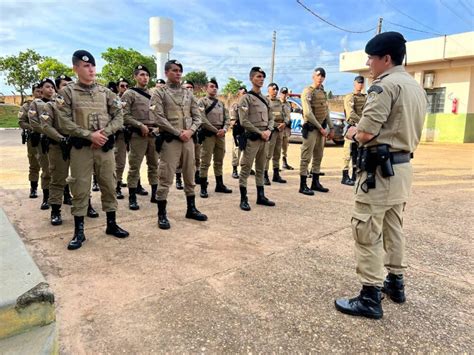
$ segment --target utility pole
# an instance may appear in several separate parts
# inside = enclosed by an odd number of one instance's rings
[[[271,73],[270,82],[274,82],[274,76],[275,58],[276,40],[276,31],[273,31],[272,44],[272,50],[271,69]]]
[[[378,22],[376,34],[380,34],[382,31],[382,23],[383,19],[384,18],[380,17]]]

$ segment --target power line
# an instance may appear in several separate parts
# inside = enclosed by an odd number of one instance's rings
[[[305,5],[299,0],[296,2],[313,15],[322,21],[333,27],[334,27],[342,31],[350,33],[359,33],[359,34],[363,33],[367,33],[375,30],[376,29],[375,27],[364,31],[358,31],[348,30],[338,26],[328,21],[316,13]]]
[[[397,24],[387,20],[384,21],[394,26],[400,27],[403,28],[413,31],[423,33],[440,36],[444,36],[445,35],[433,32],[430,32],[414,28],[406,26],[399,24]]]
[[[470,24],[465,18],[462,17],[449,6],[446,4],[441,0],[439,0],[440,3],[449,10],[457,17],[462,20],[466,23],[471,27],[473,26],[473,25],[472,21]]]

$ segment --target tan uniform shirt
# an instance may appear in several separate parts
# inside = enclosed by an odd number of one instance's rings
[[[351,125],[355,125],[359,122],[362,115],[362,111],[365,104],[367,98],[366,94],[360,93],[361,94],[351,93],[344,97],[344,106],[345,114],[347,122]]]
[[[40,116],[43,111],[43,109],[46,104],[49,100],[43,99],[35,99],[33,101],[29,107],[28,114],[29,123],[34,132],[40,133],[44,133],[43,132],[41,128]]]
[[[287,119],[286,123],[288,124],[290,122],[291,118],[291,104],[287,101],[282,101],[282,104],[283,110]]]
[[[59,93],[65,102],[61,105],[57,105],[59,112],[59,126],[61,131],[72,136],[88,139],[90,140],[92,132],[103,129],[106,136],[108,136],[123,128],[123,121],[122,104],[120,98],[110,90],[103,86],[98,84],[87,85],[80,83],[72,83],[63,88]]]
[[[238,104],[236,101],[234,104],[233,103],[229,112],[230,118],[230,123],[232,127],[238,119]]]
[[[279,124],[283,123],[287,124],[289,120],[289,116],[287,116],[287,114],[284,109],[284,105],[281,101],[280,99],[276,98],[272,99],[268,97],[270,104],[270,109],[274,118],[274,127],[276,128]]]
[[[303,119],[305,123],[309,122],[315,126],[318,130],[322,128],[322,124],[326,121],[328,126],[333,129],[333,124],[331,120],[330,120],[328,103],[326,94],[323,87],[317,88],[313,85],[306,87],[303,91],[301,97],[303,109]]]
[[[201,111],[197,102],[190,90],[182,88],[179,84],[177,85],[168,83],[164,86],[155,90],[150,102],[150,118],[155,121],[161,132],[165,131],[179,137],[182,130],[190,130],[194,132],[198,129],[201,124]]]
[[[21,129],[32,130],[32,128],[29,122],[28,115],[29,108],[31,104],[31,101],[27,101],[21,106],[19,111],[18,114],[18,123]]]
[[[216,104],[212,110],[206,115],[205,111],[213,104],[213,100],[208,97],[204,97],[199,100],[198,103],[202,112],[202,127],[205,129],[215,133],[220,129],[228,130],[229,124],[228,112],[227,111],[224,104],[220,101]]]
[[[270,108],[270,104],[268,99],[260,93],[259,95],[263,100],[267,102],[268,107],[259,99],[253,95],[247,93],[239,99],[238,110],[238,114],[240,123],[245,130],[251,133],[256,133],[260,134],[266,130],[273,130],[274,124],[274,118]]]
[[[55,99],[55,102],[51,101],[44,105],[43,111],[40,116],[40,122],[41,128],[44,134],[48,136],[48,137],[57,141],[60,141],[65,136],[60,132],[59,121],[59,111],[57,105],[60,105],[64,103],[64,99],[58,95]]]
[[[122,95],[121,99],[123,103],[123,108],[124,124],[139,128],[144,125],[150,127],[156,127],[156,122],[149,116],[150,99],[131,89],[129,89]],[[143,89],[143,93],[144,92],[150,95],[149,89]]]

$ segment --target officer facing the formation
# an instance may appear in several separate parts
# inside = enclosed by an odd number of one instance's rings
[[[319,178],[321,174],[320,169],[326,138],[332,139],[334,136],[334,130],[332,122],[330,118],[326,92],[324,90],[323,83],[327,74],[323,68],[316,68],[313,73],[313,84],[305,88],[301,96],[303,111],[303,118],[304,122],[302,131],[303,141],[301,148],[300,179],[300,187],[299,192],[306,195],[314,195],[314,191],[327,192],[330,190],[320,185]],[[308,188],[306,183],[308,167],[312,159],[312,180],[311,189]],[[326,130],[328,125],[330,129],[329,135]]]
[[[39,172],[41,167],[39,162],[37,158],[37,151],[36,146],[33,146],[32,138],[33,130],[29,122],[28,116],[29,106],[31,105],[31,101],[26,101],[21,107],[18,113],[18,122],[21,129],[22,127],[22,143],[27,145],[27,153],[29,164],[29,174],[28,178],[30,182],[30,193],[29,198],[37,198],[37,191],[39,176]],[[32,94],[34,99],[41,99],[41,89],[38,84],[34,84],[32,88]]]
[[[198,211],[195,206],[194,159],[194,144],[192,137],[201,124],[201,113],[198,104],[191,91],[182,87],[180,83],[183,70],[182,64],[176,60],[171,60],[166,63],[164,68],[167,81],[165,86],[157,89],[153,94],[150,104],[150,117],[157,123],[160,132],[156,142],[160,155],[159,172],[158,170],[159,182],[156,196],[158,207],[158,224],[160,229],[170,229],[166,211],[169,188],[173,182],[173,176],[181,159],[184,182],[184,190],[187,201],[187,207],[186,218],[194,219],[200,221],[207,221],[207,216]]]
[[[239,185],[241,197],[240,208],[245,211],[251,211],[247,196],[247,182],[254,159],[256,173],[257,199],[256,203],[260,205],[275,206],[274,202],[265,197],[264,190],[264,171],[268,149],[266,144],[270,139],[274,125],[274,121],[269,100],[261,92],[266,75],[264,71],[259,67],[254,67],[250,70],[249,77],[252,84],[252,90],[250,91],[239,100],[239,119],[242,126],[245,130],[246,146],[241,148],[243,149],[243,154],[241,162],[241,171],[239,179]]]
[[[291,135],[291,104],[287,100],[289,92],[288,87],[282,87],[280,91],[280,99],[282,103],[285,114],[288,119],[287,123],[283,131],[282,144],[282,168],[288,170],[294,170],[294,168],[288,164],[288,157],[287,157],[289,142],[289,138]]]
[[[134,78],[136,82],[136,86],[126,91],[121,98],[123,104],[124,120],[124,124],[130,127],[132,133],[130,142],[129,167],[127,182],[129,190],[129,208],[132,210],[138,210],[139,206],[137,202],[136,191],[138,183],[141,164],[145,155],[148,168],[148,180],[152,188],[151,199],[151,203],[156,203],[156,193],[158,181],[158,156],[155,147],[155,137],[152,133],[157,127],[156,122],[149,116],[149,109],[151,96],[147,87],[150,77],[150,71],[143,65],[138,65],[134,71]]]
[[[289,117],[284,109],[283,103],[281,101],[277,96],[279,88],[276,83],[270,83],[268,86],[268,98],[270,102],[270,107],[274,120],[274,127],[268,146],[268,150],[264,175],[264,179],[265,185],[271,185],[268,174],[270,160],[272,160],[273,168],[273,175],[272,182],[284,183],[288,182],[280,177],[279,170],[279,165],[281,153],[283,134],[285,128],[289,121]]]
[[[238,166],[240,165],[241,154],[242,150],[239,147],[238,140],[241,133],[241,128],[238,117],[238,101],[231,106],[230,115],[230,126],[233,131],[232,160],[232,165],[233,169],[232,176],[235,180],[239,178],[238,170]],[[247,93],[247,89],[242,86],[238,88],[237,96],[237,100],[240,100],[241,97]]]
[[[399,32],[386,32],[377,35],[366,44],[365,51],[368,55],[367,63],[374,81],[368,91],[367,100],[357,127],[351,127],[348,133],[359,145],[358,169],[355,191],[355,206],[352,218],[352,225],[357,266],[356,270],[363,287],[358,297],[350,299],[339,299],[335,301],[336,308],[343,313],[379,319],[383,316],[381,291],[395,303],[404,303],[405,299],[403,274],[407,266],[405,255],[405,240],[402,230],[403,212],[410,192],[412,181],[412,168],[410,160],[420,140],[426,111],[427,99],[424,90],[405,70],[402,64],[406,52],[405,39]],[[389,272],[384,282],[384,264]]]
[[[123,173],[126,165],[127,153],[127,143],[128,137],[125,136],[129,133],[125,129],[121,129],[116,132],[114,155],[115,153],[116,171],[117,184],[116,187],[116,195],[117,199],[124,199],[121,188],[122,186]],[[129,86],[128,80],[124,78],[120,78],[115,85],[117,91],[113,91],[120,97],[125,93]]]
[[[226,193],[233,192],[225,186],[223,182],[223,163],[225,155],[225,137],[229,124],[228,113],[223,103],[216,98],[218,87],[216,80],[212,79],[206,85],[207,96],[199,100],[199,106],[202,112],[202,124],[198,134],[198,139],[201,144],[201,153],[200,180],[201,190],[200,195],[203,199],[208,197],[207,187],[208,183],[208,172],[212,158],[216,185],[215,192]]]
[[[59,126],[61,131],[70,136],[72,147],[70,151],[70,175],[68,179],[73,196],[73,204],[71,210],[74,217],[75,228],[73,238],[67,248],[71,250],[80,248],[85,240],[84,229],[84,217],[87,212],[92,173],[95,166],[101,193],[102,208],[106,213],[107,225],[106,234],[112,235],[118,238],[125,238],[130,234],[118,226],[116,222],[116,211],[118,206],[115,194],[115,161],[113,151],[114,133],[123,126],[123,118],[121,102],[119,98],[108,89],[95,82],[96,74],[95,58],[86,50],[77,50],[72,57],[73,69],[78,77],[78,81],[63,88],[60,93],[64,102],[57,106],[59,110]]]
[[[55,83],[50,79],[43,79],[39,85],[42,91],[42,99],[35,99],[30,105],[28,113],[29,123],[33,129],[32,138],[32,145],[37,147],[37,159],[40,164],[42,172],[41,177],[41,183],[43,191],[43,200],[40,208],[43,210],[49,209],[49,189],[51,178],[49,166],[49,161],[47,153],[47,147],[45,137],[41,128],[40,116],[46,103],[52,100],[56,92]]]
[[[354,87],[353,92],[344,97],[344,110],[348,127],[356,126],[360,120],[361,114],[366,101],[366,95],[362,91],[364,87],[364,76],[356,76],[354,80]],[[352,186],[354,186],[356,170],[355,163],[357,152],[357,144],[345,138],[343,150],[343,167],[341,184]],[[349,166],[352,160],[352,178],[349,177]]]

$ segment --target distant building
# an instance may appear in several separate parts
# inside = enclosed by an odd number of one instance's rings
[[[425,141],[469,143],[474,142],[474,31],[460,34],[451,35],[423,40],[407,42],[407,64],[406,69],[426,90],[428,97],[428,112],[422,138]],[[368,77],[369,73],[366,65],[367,55],[363,50],[340,53],[340,71],[356,73]]]

